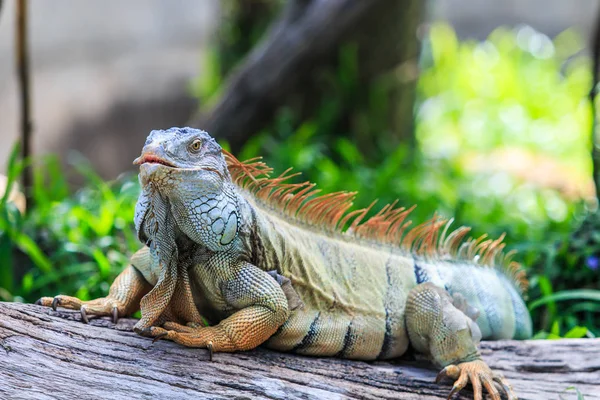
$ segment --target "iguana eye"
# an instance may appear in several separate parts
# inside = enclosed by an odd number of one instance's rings
[[[194,142],[193,140],[189,146],[189,149],[194,152],[196,152],[200,150],[202,142],[200,139],[195,139]]]

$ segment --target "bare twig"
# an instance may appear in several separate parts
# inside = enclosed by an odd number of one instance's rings
[[[21,109],[20,117],[21,115],[20,127],[21,125],[22,156],[24,160],[28,160],[31,153],[31,134],[32,128],[30,108],[30,91],[29,68],[27,26],[27,13],[28,7],[27,0],[17,0],[17,11],[16,38],[16,52],[17,70],[20,93],[19,93]],[[32,171],[30,166],[27,164],[23,174],[23,185],[26,197],[27,208],[31,207],[32,189]]]
[[[592,83],[591,89],[589,95],[592,114],[592,124],[591,128],[592,140],[592,151],[591,151],[593,170],[593,177],[596,193],[596,197],[600,203],[600,149],[598,141],[599,141],[597,130],[597,117],[595,100],[597,95],[600,63],[600,10],[597,16],[591,43],[592,57],[593,58]]]

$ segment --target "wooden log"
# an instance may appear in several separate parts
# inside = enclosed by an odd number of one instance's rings
[[[13,303],[0,303],[0,399],[145,399],[152,398],[175,399],[397,399],[445,399],[451,389],[451,382],[433,383],[437,370],[425,362],[402,360],[395,362],[363,362],[329,358],[305,357],[260,349],[236,354],[216,353],[211,363],[206,350],[185,348],[172,342],[162,341],[155,343],[130,331],[136,320],[122,319],[115,325],[105,318],[91,320],[89,325],[81,324],[79,313],[63,310],[54,311],[36,305]],[[576,392],[564,390],[573,385],[589,400],[600,399],[600,339],[577,339],[579,340],[483,342],[482,348],[483,357],[493,369],[504,374],[511,382],[520,399],[577,399]],[[468,399],[473,398],[469,388],[457,398]]]

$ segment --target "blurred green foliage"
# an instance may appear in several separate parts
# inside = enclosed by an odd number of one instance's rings
[[[424,45],[416,108],[415,140],[395,140],[381,111],[389,100],[388,91],[394,77],[388,75],[366,89],[356,87],[356,52],[351,45],[340,50],[339,71],[326,77],[330,94],[320,101],[317,116],[305,121],[288,109],[282,109],[273,124],[249,140],[239,155],[240,160],[260,155],[278,172],[292,166],[326,192],[341,190],[359,191],[355,206],[364,207],[377,197],[381,206],[398,198],[405,205],[419,204],[411,217],[416,223],[431,218],[434,212],[473,227],[473,235],[507,233],[508,247],[520,250],[517,258],[528,267],[531,284],[529,300],[538,337],[580,337],[600,334],[597,316],[600,309],[598,267],[600,260],[600,223],[594,224],[594,202],[580,200],[590,195],[591,164],[589,156],[591,115],[587,98],[591,78],[589,60],[579,54],[583,42],[570,30],[552,40],[530,28],[497,29],[484,42],[459,42],[449,26],[435,23]],[[0,201],[0,298],[32,301],[42,295],[71,294],[86,299],[105,295],[112,280],[139,246],[132,224],[133,210],[140,187],[129,175],[109,184],[97,177],[83,160],[77,158],[72,165],[87,181],[85,188],[72,195],[56,159],[50,158],[36,166],[34,195],[37,206],[22,217],[12,205]],[[195,82],[192,89],[201,97],[211,97],[220,91],[222,55],[215,51],[202,79]],[[368,158],[360,141],[334,123],[347,109],[348,100],[356,111],[348,128],[356,132],[362,127],[372,143]],[[9,169],[9,178],[16,179],[23,165],[14,157]],[[540,165],[547,169],[533,174]]]
[[[89,299],[105,296],[115,276],[127,265],[130,255],[140,247],[133,224],[133,214],[139,191],[139,186],[133,176],[125,176],[112,183],[104,182],[81,156],[73,154],[71,160],[74,170],[85,178],[87,185],[72,196],[69,191],[65,173],[60,166],[59,160],[53,156],[47,157],[39,164],[34,164],[34,180],[33,195],[35,207],[22,216],[12,203],[0,203],[0,256],[2,261],[0,279],[0,300],[17,300],[34,301],[42,296],[61,293]],[[13,156],[9,165],[9,178],[16,177],[24,165]]]

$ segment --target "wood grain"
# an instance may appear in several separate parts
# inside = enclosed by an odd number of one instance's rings
[[[0,303],[0,399],[151,399],[391,399],[445,399],[451,387],[451,382],[432,383],[437,372],[429,363],[407,360],[371,363],[328,358],[304,357],[261,349],[237,354],[216,353],[213,362],[208,362],[208,352],[203,349],[189,349],[164,340],[156,343],[130,332],[135,320],[123,319],[116,326],[107,319],[95,319],[85,326],[77,312],[50,309],[28,304]],[[575,386],[584,394],[586,400],[600,399],[600,339],[551,341],[512,341],[486,342],[482,344],[483,357],[494,370],[501,372],[510,380],[521,399],[577,399],[574,391],[565,392],[566,387]],[[472,399],[472,392],[466,389],[459,399]]]

